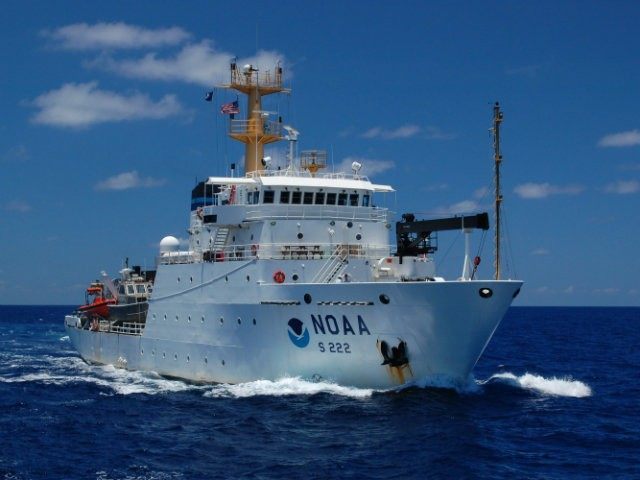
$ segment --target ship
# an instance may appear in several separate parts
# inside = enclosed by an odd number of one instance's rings
[[[80,309],[65,317],[65,328],[73,345],[83,359],[91,364],[108,364],[196,382],[234,384],[291,377],[376,389],[396,388],[434,377],[464,384],[524,282],[501,278],[497,247],[495,275],[489,279],[477,278],[479,257],[471,258],[469,237],[477,230],[486,231],[490,226],[487,212],[433,219],[419,219],[407,212],[394,221],[394,213],[384,207],[384,197],[395,192],[392,186],[372,182],[362,171],[362,164],[354,161],[349,172],[328,172],[326,150],[298,150],[299,132],[262,108],[265,96],[291,92],[283,84],[283,68],[279,65],[269,71],[230,63],[230,82],[222,86],[246,98],[246,116],[236,119],[238,102],[223,106],[223,113],[229,114],[228,136],[245,145],[243,175],[210,176],[197,183],[191,194],[188,246],[171,235],[160,240],[154,276],[144,283],[145,295],[127,304],[137,313],[131,319],[102,318],[92,322]],[[439,231],[462,231],[466,240],[461,276],[448,280],[439,275],[434,261]],[[494,119],[496,173],[496,219],[502,199],[499,189],[499,128],[503,116],[496,104]],[[278,141],[288,141],[285,165],[277,165],[265,153],[265,146]],[[112,313],[119,305],[107,305]]]

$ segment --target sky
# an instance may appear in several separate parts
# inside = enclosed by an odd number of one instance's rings
[[[503,276],[526,281],[516,305],[640,306],[639,258],[640,164],[640,3],[632,1],[446,2],[419,1],[231,2],[84,2],[4,0],[0,24],[0,109],[0,304],[79,304],[84,298],[84,288],[103,269],[115,276],[127,256],[133,264],[153,266],[159,240],[166,235],[187,237],[190,192],[198,178],[227,174],[230,163],[241,163],[242,147],[225,139],[226,117],[219,113],[220,104],[235,100],[235,94],[218,88],[212,103],[203,101],[205,94],[227,80],[230,59],[256,64],[263,71],[280,62],[293,94],[265,99],[265,106],[300,131],[299,149],[327,149],[333,168],[358,160],[373,181],[392,185],[397,190],[385,202],[397,215],[410,211],[423,218],[491,209],[493,181],[491,125],[493,103],[498,100],[503,108],[502,140],[505,229]],[[459,232],[440,234],[437,258],[441,274],[454,278],[461,272],[463,240]],[[481,252],[480,277],[492,276],[492,238],[489,232]],[[267,153],[280,160],[287,145],[279,143]],[[474,254],[483,241],[480,233],[474,234]]]

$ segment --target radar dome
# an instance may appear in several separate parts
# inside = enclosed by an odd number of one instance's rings
[[[166,236],[161,240],[159,245],[160,253],[174,252],[178,251],[180,243],[178,239],[172,236]]]

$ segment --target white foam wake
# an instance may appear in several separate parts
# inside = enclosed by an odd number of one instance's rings
[[[324,393],[354,398],[369,398],[376,390],[343,386],[325,381],[315,382],[304,380],[298,377],[287,377],[275,381],[265,380],[260,380],[233,385],[229,384],[222,384],[216,385],[209,391],[205,393],[205,396],[216,398],[244,398],[258,396],[271,396],[312,395]]]
[[[548,395],[579,398],[592,396],[592,390],[587,384],[569,377],[559,378],[555,377],[547,378],[529,373],[519,376],[509,372],[504,372],[492,375],[489,379],[482,381],[478,381],[478,384],[485,384],[494,381],[498,381],[525,389],[534,391]]]

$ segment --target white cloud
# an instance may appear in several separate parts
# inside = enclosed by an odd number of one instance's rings
[[[5,210],[14,212],[25,213],[31,211],[32,209],[31,205],[23,201],[19,200],[14,200],[7,203],[3,206]]]
[[[161,186],[165,183],[165,179],[157,179],[150,177],[146,177],[144,178],[140,177],[137,171],[131,171],[119,174],[106,179],[98,183],[95,187],[96,190],[123,190],[135,188],[149,188]]]
[[[414,136],[421,132],[421,127],[411,124],[407,124],[394,129],[385,129],[379,126],[374,127],[368,130],[361,135],[364,138],[398,139],[399,138],[409,138]]]
[[[569,285],[563,292],[567,294],[573,294],[575,291],[575,287],[573,285]]]
[[[584,187],[579,185],[568,185],[564,186],[552,185],[548,183],[526,183],[517,186],[513,189],[515,193],[522,198],[527,199],[536,199],[545,198],[552,195],[576,195],[581,193],[584,191]]]
[[[636,129],[633,130],[611,134],[605,136],[599,140],[598,145],[602,147],[625,147],[629,146],[640,145],[640,131]]]
[[[85,127],[97,123],[144,119],[159,119],[182,113],[183,109],[174,95],[166,95],[157,102],[153,102],[147,95],[139,93],[133,93],[129,95],[121,95],[114,92],[97,89],[97,82],[90,82],[77,84],[69,83],[56,90],[52,90],[41,95],[31,103],[40,109],[32,118],[33,123],[62,127]]]
[[[99,23],[91,25],[84,23],[71,24],[54,30],[43,30],[41,35],[51,40],[56,47],[71,50],[118,49],[143,48],[178,45],[192,36],[181,28],[177,27],[150,29],[118,22],[119,23]]]
[[[636,193],[640,191],[640,183],[636,180],[631,180],[625,181],[622,180],[607,184],[604,188],[605,193],[624,194],[631,194]]]
[[[547,249],[543,248],[538,248],[531,251],[531,255],[538,256],[544,256],[549,255],[550,252]]]
[[[213,43],[209,40],[204,40],[199,43],[186,45],[174,56],[160,57],[155,51],[137,59],[116,60],[106,55],[102,55],[85,65],[109,71],[130,78],[136,78],[149,80],[178,81],[208,86],[229,81],[229,70],[230,62],[235,56],[231,53],[214,49]],[[284,56],[278,52],[261,50],[256,55],[237,60],[238,65],[251,64],[258,68],[261,76],[268,70],[272,74],[277,63],[283,64],[285,60]]]
[[[355,161],[363,165],[359,173],[363,175],[367,175],[372,176],[394,168],[395,166],[395,162],[388,160],[378,160],[359,157],[346,157],[336,167],[336,172],[352,172],[351,164]]]
[[[450,140],[455,139],[458,135],[451,133],[447,133],[443,131],[439,127],[433,126],[427,126],[425,129],[427,138],[433,140]]]
[[[455,215],[472,213],[481,210],[480,204],[474,200],[465,200],[452,204],[448,206],[438,207],[431,212],[438,215]]]
[[[8,149],[0,158],[1,160],[9,162],[22,162],[28,160],[30,157],[29,151],[27,149],[24,145],[18,145]]]

